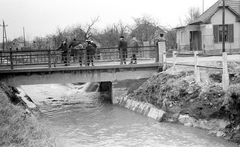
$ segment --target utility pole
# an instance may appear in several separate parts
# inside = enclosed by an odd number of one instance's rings
[[[5,25],[4,19],[3,21],[3,25],[0,25],[2,28],[3,26],[3,51],[5,48],[5,40],[7,44],[7,40],[6,27],[9,25]]]
[[[229,85],[229,76],[228,72],[227,57],[227,52],[225,50],[225,33],[226,35],[225,30],[225,0],[222,0],[223,4],[222,2],[222,63],[223,69],[222,80],[223,90],[226,91],[228,89]]]
[[[222,9],[223,7],[222,14],[222,32],[223,30],[222,37],[222,52],[225,52],[225,0],[223,0],[223,4]]]
[[[23,35],[24,43],[24,47],[26,47],[25,36],[25,30],[23,26]]]
[[[202,13],[204,13],[204,0],[202,2]]]

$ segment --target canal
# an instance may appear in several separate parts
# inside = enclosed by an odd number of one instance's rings
[[[166,123],[160,123],[152,119],[115,105],[101,103],[98,98],[98,92],[85,92],[87,83],[83,85],[79,84],[65,84],[63,85],[55,84],[49,85],[31,85],[18,87],[27,93],[36,104],[41,112],[38,118],[40,123],[49,131],[56,140],[57,147],[101,147],[99,146],[108,147],[168,147],[234,147],[238,146],[234,144],[213,136],[208,135],[208,131],[200,129],[182,126],[182,125]]]

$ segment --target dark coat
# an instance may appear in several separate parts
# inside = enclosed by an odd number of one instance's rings
[[[68,53],[68,47],[67,43],[62,43],[60,47],[57,49],[60,50],[64,53]]]
[[[97,48],[96,44],[92,43],[88,43],[86,47],[87,53],[89,53],[94,55],[96,52],[96,46]]]
[[[123,51],[127,51],[127,42],[124,40],[120,40],[118,46],[119,51],[121,48],[122,50]]]
[[[69,48],[73,47],[71,48],[73,48],[79,44],[81,42],[74,40],[69,44]]]

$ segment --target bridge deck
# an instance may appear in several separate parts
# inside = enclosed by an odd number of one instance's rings
[[[120,65],[120,62],[115,61],[113,62],[96,62],[95,61],[94,66],[84,66],[86,65],[80,66],[79,63],[72,63],[68,66],[63,65],[65,64],[58,64],[56,67],[52,66],[49,69],[48,65],[35,65],[27,66],[29,65],[23,66],[15,66],[14,69],[11,69],[10,66],[8,66],[0,67],[0,73],[7,73],[26,72],[35,72],[54,71],[64,71],[83,70],[88,70],[101,69],[105,69],[124,68],[128,68],[147,67],[156,67],[160,65],[154,61],[156,60],[154,59],[148,59],[144,60],[138,60],[137,64],[128,64],[130,63],[128,60],[127,64]]]

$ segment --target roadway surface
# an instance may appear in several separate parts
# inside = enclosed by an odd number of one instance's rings
[[[63,65],[65,64],[57,64],[55,68],[53,64],[51,64],[51,68],[54,69],[58,69],[65,68],[63,69],[70,68],[68,69],[72,68],[87,69],[92,68],[90,69],[101,67],[109,67],[107,68],[114,67],[118,67],[135,66],[139,66],[149,64],[158,64],[155,61],[155,59],[142,59],[137,61],[137,64],[130,64],[129,65],[130,61],[127,61],[127,64],[120,65],[120,61],[99,61],[94,62],[94,66],[90,65],[91,66],[84,66],[86,65],[80,66],[80,64],[78,63],[70,63],[70,65],[68,66]],[[35,69],[49,69],[48,63],[43,65],[14,65],[14,70],[18,70]],[[1,71],[2,70],[11,70],[10,64],[0,64],[0,73]]]
[[[218,61],[222,61],[222,56],[209,56],[205,57],[201,56],[199,58],[198,56],[198,61],[199,65],[202,65],[208,63],[206,62],[210,63]],[[194,64],[194,57],[177,57],[176,63]],[[227,58],[228,61],[233,61],[240,62],[240,55],[228,55]],[[173,63],[173,58],[167,58],[166,61],[168,63]]]

